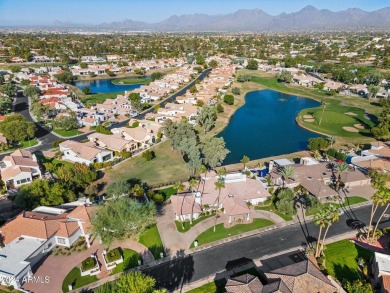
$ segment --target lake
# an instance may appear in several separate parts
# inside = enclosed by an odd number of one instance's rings
[[[319,106],[319,102],[306,98],[285,94],[270,90],[263,90],[248,93],[245,98],[247,103],[237,110],[226,127],[218,136],[224,138],[227,147],[231,152],[224,161],[224,165],[238,163],[245,154],[252,160],[294,152],[307,149],[307,143],[309,138],[318,137],[319,135],[308,131],[298,126],[295,121],[297,115],[303,108],[311,108]]]
[[[80,81],[76,81],[72,83],[72,84],[80,89],[83,89],[84,87],[88,87],[91,89],[92,93],[104,93],[119,92],[130,91],[140,87],[142,84],[117,85],[111,82],[115,79],[101,79],[103,80]]]

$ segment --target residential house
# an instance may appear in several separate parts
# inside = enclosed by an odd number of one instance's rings
[[[124,127],[118,128],[114,128],[111,130],[113,134],[120,134],[125,140],[129,141],[133,141],[145,146],[148,145],[156,143],[157,133],[153,133],[153,131],[143,126],[138,126],[140,127],[130,128]]]
[[[214,171],[208,173],[206,177],[203,177],[197,193],[186,193],[170,197],[173,204],[174,212],[176,219],[194,219],[198,217],[201,210],[210,208],[223,209],[228,218],[228,223],[237,222],[242,222],[250,220],[250,210],[248,205],[255,205],[268,199],[271,195],[263,186],[260,182],[253,179],[247,178],[245,174],[241,173],[231,173],[223,177],[225,184],[225,188],[221,189],[219,197],[219,191],[215,189],[215,183],[219,178]],[[219,206],[218,203],[218,196],[219,198]]]
[[[93,163],[101,163],[105,162],[110,161],[114,158],[113,152],[109,150],[96,147],[83,143],[71,140],[67,140],[59,144],[60,151],[63,153],[63,159],[84,164],[89,165]]]
[[[92,134],[88,136],[88,139],[99,147],[102,148],[107,149],[118,152],[126,151],[128,152],[132,152],[138,149],[138,145],[137,142],[133,141],[126,140],[121,136],[123,135],[119,134],[108,135],[95,132],[95,133]]]
[[[352,164],[364,172],[368,172],[369,169],[380,169],[386,172],[390,172],[390,147],[388,142],[375,141],[371,143],[371,148],[367,150],[363,150],[361,153],[361,156],[355,156],[351,158],[351,164]]]
[[[82,236],[85,240],[89,248],[90,244],[90,220],[93,208],[82,205],[75,207],[68,207],[68,209],[64,209],[49,207],[40,207],[30,212],[25,211],[6,223],[0,228],[0,232],[3,238],[4,247],[0,249],[0,284],[8,286],[11,285],[19,289],[28,278],[33,275],[32,268],[36,265],[57,245],[66,247],[70,247],[74,242]]]
[[[4,157],[0,163],[0,167],[1,177],[5,184],[7,188],[17,188],[22,185],[31,183],[33,179],[40,178],[42,176],[41,172],[36,156],[29,151],[24,149],[20,149]]]
[[[281,173],[282,167],[276,167],[270,168],[270,175],[274,184],[277,186],[283,186],[291,188],[301,186],[308,191],[311,195],[315,196],[322,201],[330,200],[339,195],[334,189],[330,188],[330,184],[335,183],[338,177],[338,173],[333,168],[333,163],[325,162],[316,164],[297,164],[291,165],[294,169],[294,174],[293,178],[284,179]],[[345,184],[345,188],[351,194],[368,197],[376,192],[371,186],[371,179],[365,176],[362,172],[355,168],[349,166],[349,169],[341,174],[341,181]]]
[[[375,283],[383,288],[389,285],[390,271],[390,255],[377,252],[374,252],[374,257],[372,261],[371,266],[374,282]],[[389,291],[381,291],[384,292],[384,293]]]

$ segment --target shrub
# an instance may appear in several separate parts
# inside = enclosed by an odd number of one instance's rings
[[[160,203],[164,202],[164,196],[162,194],[156,193],[155,195],[154,193],[153,200],[156,204],[160,204]]]
[[[55,148],[59,147],[59,144],[65,141],[64,139],[59,139],[57,140],[52,143],[52,147]]]
[[[87,271],[95,267],[96,266],[96,262],[95,258],[90,257],[86,259],[82,262],[82,269],[83,271]]]
[[[146,161],[150,161],[154,159],[155,158],[155,154],[154,151],[146,150],[142,155],[142,156]]]
[[[82,92],[86,95],[88,95],[92,93],[91,89],[88,87],[83,87]]]
[[[130,158],[131,157],[131,153],[126,151],[122,151],[121,153],[120,151],[120,155],[119,153],[120,157],[122,157],[124,159]]]
[[[229,105],[233,105],[234,103],[234,96],[230,95],[225,95],[224,98],[224,102]]]
[[[108,129],[102,125],[97,125],[95,129],[97,133],[100,133],[108,135],[112,134],[112,132]]]
[[[118,248],[114,248],[116,249],[113,249],[107,252],[106,257],[107,262],[111,263],[112,262],[120,259],[121,257],[121,255]]]
[[[224,112],[224,108],[223,107],[219,102],[216,107],[216,109],[218,113],[223,113]]]
[[[132,123],[132,127],[135,128],[139,126],[139,122],[137,121],[136,121]]]
[[[233,88],[232,89],[232,93],[235,95],[240,95],[241,92],[240,89],[241,88],[235,87]]]

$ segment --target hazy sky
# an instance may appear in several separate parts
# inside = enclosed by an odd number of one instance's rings
[[[195,13],[218,14],[223,14],[233,12],[239,9],[249,9],[260,8],[272,15],[279,14],[283,12],[294,12],[299,10],[308,5],[312,5],[318,8],[336,11],[354,7],[369,11],[376,10],[390,5],[390,0],[310,0],[190,0],[78,0],[0,0],[0,23],[28,24],[35,23],[50,23],[57,20],[81,23],[98,23],[129,19],[149,22],[151,23],[160,21],[172,15],[191,14]]]

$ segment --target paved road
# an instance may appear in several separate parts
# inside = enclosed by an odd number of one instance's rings
[[[35,147],[31,148],[31,151],[41,151],[50,150],[52,147],[52,143],[61,138],[55,135],[45,128],[39,123],[36,123],[37,127],[37,132],[36,136],[41,143],[41,144]],[[197,80],[201,81],[207,76],[211,69],[207,69],[194,80],[177,92],[159,103],[160,106],[168,102],[173,102],[177,97],[185,94],[185,92],[195,85]],[[28,109],[28,97],[17,97],[14,106],[14,112],[24,115],[29,121],[35,122],[32,118]],[[128,119],[108,128],[114,128],[123,127],[127,125],[130,119]],[[136,118],[143,119],[146,114],[153,111],[155,107],[151,107],[143,112]],[[80,141],[85,140],[90,133],[88,134],[83,134],[76,137],[70,138],[73,140]],[[6,154],[1,154],[0,159],[2,159]]]
[[[144,270],[144,272],[151,275],[156,278],[158,285],[166,288],[170,290],[178,289],[183,284],[196,281],[225,270],[227,263],[240,258],[256,259],[300,246],[305,246],[307,239],[315,240],[319,229],[311,222],[303,223],[278,229],[232,242],[213,248],[196,253]],[[340,221],[334,224],[329,230],[328,237],[340,235],[351,230],[347,225],[346,221],[351,218],[356,218],[368,224],[370,214],[371,206],[365,206],[352,211],[350,210],[340,217]],[[389,221],[381,223],[381,226],[389,226]]]

